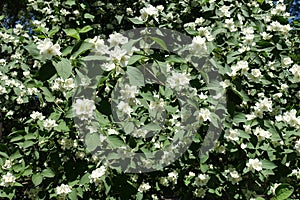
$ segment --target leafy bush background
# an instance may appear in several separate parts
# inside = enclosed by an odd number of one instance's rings
[[[0,34],[1,48],[1,116],[0,173],[2,177],[9,172],[16,177],[16,182],[9,186],[0,186],[0,198],[19,199],[48,199],[52,198],[87,199],[157,199],[170,198],[193,199],[202,197],[206,199],[242,199],[299,198],[299,142],[300,128],[299,111],[299,76],[291,68],[300,62],[299,22],[295,21],[290,24],[291,30],[284,32],[282,27],[276,30],[267,28],[275,21],[286,27],[289,23],[287,11],[274,11],[277,5],[270,1],[207,1],[203,0],[183,1],[81,1],[77,0],[57,1],[28,0],[21,1],[24,6],[22,11],[13,13],[14,19],[7,17],[6,13],[15,6],[11,1],[1,14],[2,25]],[[189,150],[177,161],[161,171],[138,174],[126,174],[111,168],[85,152],[85,147],[80,140],[72,118],[67,114],[71,112],[73,90],[67,91],[53,91],[51,87],[54,79],[58,77],[57,64],[63,62],[72,67],[70,77],[74,78],[83,63],[82,59],[92,50],[92,46],[86,47],[86,41],[97,36],[108,38],[114,31],[118,32],[144,26],[173,29],[194,37],[199,35],[204,38],[209,33],[214,39],[207,43],[211,50],[212,63],[222,75],[228,100],[226,121],[223,132],[215,148],[207,155],[199,157],[199,149],[205,133],[202,129],[197,133]],[[55,44],[60,44],[62,54],[46,61],[42,59],[36,47],[38,39],[49,38]],[[107,102],[112,88],[118,77],[115,70],[107,76],[101,91],[102,103]],[[156,18],[150,16],[145,20],[140,20],[140,10],[151,5],[156,6],[163,5],[163,9]],[[44,128],[42,119],[33,120],[30,116],[33,111],[39,111],[47,119],[54,119],[58,125],[49,132]],[[98,185],[89,180],[90,173],[103,165],[107,169]],[[256,158],[262,161],[262,171],[251,171],[247,166],[248,160]],[[58,196],[56,188],[62,184],[67,184],[72,187],[72,192],[65,196]],[[232,71],[239,61],[248,61],[248,69],[233,76]],[[264,99],[271,102],[271,107],[260,114],[256,108]],[[254,132],[258,127],[272,134],[260,141]],[[294,109],[296,119],[279,120],[278,116],[284,115]],[[227,139],[226,135],[230,129],[237,130],[238,140]],[[175,68],[182,70],[181,64],[175,61],[159,60]],[[253,29],[254,38],[247,44],[245,31]],[[103,109],[101,102],[98,106],[99,111],[105,118],[112,114]],[[262,75],[256,79],[251,74],[251,69],[259,69]],[[142,192],[138,188],[147,182],[152,187]],[[102,125],[104,129],[115,128],[105,119]],[[228,15],[221,12],[223,5],[230,6]],[[272,37],[268,39],[263,39],[262,32],[268,32]],[[239,178],[235,179],[229,174],[233,171],[237,172]],[[117,137],[124,142],[129,142],[121,133]],[[5,160],[11,160],[12,166],[6,168]],[[234,27],[228,25],[228,19],[233,19]],[[199,27],[204,27],[206,31],[198,31]],[[141,58],[137,63],[148,62]],[[19,22],[23,27],[15,27]],[[29,88],[37,88],[36,93]]]

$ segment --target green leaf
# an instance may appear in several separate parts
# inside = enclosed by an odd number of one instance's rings
[[[45,96],[46,101],[50,102],[54,102],[55,98],[52,94],[48,89],[49,88],[43,87],[39,88],[43,91],[43,95]]]
[[[88,13],[85,13],[84,16],[85,19],[89,19],[93,20],[95,17],[95,16]]]
[[[78,50],[72,54],[72,57],[76,58],[83,53],[91,49],[92,49],[93,45],[93,44],[87,42],[83,42],[80,46]]]
[[[66,5],[73,6],[71,5],[76,5],[75,0],[67,0]]]
[[[63,57],[61,61],[57,63],[53,61],[53,65],[54,65],[56,70],[58,74],[61,78],[65,79],[69,78],[69,77],[72,73],[72,66],[69,60],[64,58]]]
[[[115,17],[117,20],[118,24],[121,24],[122,20],[124,16],[125,15],[116,15]]]
[[[36,45],[34,44],[30,44],[25,47],[25,48],[32,57],[36,59],[40,60],[42,57],[39,50],[38,50]]]
[[[165,43],[162,39],[155,37],[149,37],[154,41],[165,50],[168,51],[167,47]]]
[[[85,142],[87,151],[90,152],[94,151],[97,147],[98,146],[100,145],[100,139],[98,134],[94,133],[92,134],[87,134],[85,138]]]
[[[88,183],[89,183],[90,179],[89,178],[90,174],[88,173],[83,176],[82,177],[79,182],[79,185],[84,185]]]
[[[277,167],[277,165],[276,165],[272,162],[268,160],[264,160],[260,161],[262,162],[262,168],[267,169],[273,169]]]
[[[50,178],[55,176],[55,173],[49,168],[45,169],[41,172],[41,174],[43,177],[47,177]]]
[[[53,28],[50,32],[49,30],[48,37],[50,38],[58,32],[60,28],[58,27]]]
[[[28,141],[24,141],[23,146],[24,150],[25,149],[29,147],[34,145],[36,143],[30,140]]]
[[[32,177],[32,181],[35,186],[36,186],[40,185],[43,179],[43,176],[40,174],[33,174]]]
[[[127,68],[127,72],[130,84],[130,85],[139,86],[143,86],[145,85],[145,81],[144,74],[137,68],[132,67],[128,66]]]
[[[257,0],[258,3],[262,4],[264,1],[265,0]]]
[[[67,126],[65,121],[61,121],[58,125],[59,126],[57,126],[53,129],[60,132],[66,132],[70,131],[69,127]]]
[[[132,23],[137,24],[143,24],[143,20],[142,22],[139,18],[135,17],[136,18],[128,18]]]
[[[233,119],[233,122],[236,123],[246,122],[247,121],[246,117],[244,113],[239,113],[235,115]]]
[[[80,36],[78,31],[75,29],[63,29],[63,30],[66,34],[66,35],[74,38],[78,40],[80,40]]]
[[[79,33],[84,33],[88,32],[93,29],[91,26],[88,25],[79,30]]]
[[[145,56],[139,55],[133,55],[133,57],[132,55],[128,61],[128,65],[131,65],[137,62],[137,61],[142,59],[146,57]]]
[[[77,193],[76,188],[73,188],[71,193],[68,194],[69,199],[73,200],[77,200],[78,198],[77,197]]]
[[[275,191],[276,197],[275,199],[278,200],[284,200],[288,198],[292,195],[294,191],[294,187],[288,184],[284,183],[282,184],[281,184],[277,187]]]
[[[108,143],[113,147],[115,148],[119,147],[124,146],[124,143],[118,136],[114,135],[109,135],[107,138]]]

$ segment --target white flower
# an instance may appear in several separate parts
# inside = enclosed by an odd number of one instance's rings
[[[226,131],[224,137],[225,137],[227,141],[238,141],[239,139],[239,134],[237,130],[235,129],[230,129]]]
[[[103,67],[105,71],[110,71],[116,68],[116,65],[113,63],[105,63],[104,62]]]
[[[7,92],[6,88],[0,85],[0,93],[1,95],[7,93]]]
[[[262,140],[270,138],[272,134],[270,132],[266,131],[259,127],[255,127],[257,128],[253,131],[254,133],[258,138],[258,140]]]
[[[204,174],[199,174],[195,179],[195,180],[194,184],[199,187],[199,186],[203,186],[206,185],[209,180],[210,177],[208,175]]]
[[[175,171],[168,173],[168,180],[174,183],[175,184],[177,184],[178,175],[179,174]]]
[[[293,63],[292,59],[290,57],[286,57],[282,59],[282,63],[284,67],[289,66]]]
[[[272,101],[265,97],[265,98],[258,100],[260,101],[255,104],[255,108],[254,109],[262,112],[266,111],[271,112],[272,110]]]
[[[71,191],[72,187],[71,186],[64,184],[60,185],[62,186],[57,186],[56,189],[58,195],[65,195],[71,192],[72,190]]]
[[[273,36],[268,33],[264,32],[263,32],[260,34],[264,40],[270,40],[272,37]]]
[[[108,42],[109,42],[111,46],[116,46],[120,44],[126,44],[128,42],[128,38],[119,33],[112,33],[114,34],[110,34],[109,37]]]
[[[96,108],[95,103],[93,100],[85,99],[85,98],[83,99],[77,99],[74,105],[73,105],[75,112],[76,116],[79,117],[80,120],[87,120],[93,117],[93,113]]]
[[[92,171],[91,175],[89,177],[91,183],[99,184],[101,180],[101,176],[102,178],[105,174],[107,170],[106,169],[104,166],[100,166],[102,167],[96,169]]]
[[[205,108],[201,108],[199,112],[194,114],[195,115],[199,118],[198,119],[201,123],[205,121],[209,121],[210,119],[211,111],[210,113],[209,109]]]
[[[139,186],[138,191],[138,192],[142,193],[149,190],[151,187],[149,184],[150,183],[144,183],[144,182]]]
[[[26,78],[28,78],[30,74],[30,71],[24,71],[23,74]]]
[[[262,169],[262,163],[258,160],[260,159],[254,158],[256,159],[249,159],[248,163],[246,165],[249,169],[250,171],[254,172],[255,170],[257,171],[261,171]]]
[[[300,154],[300,139],[298,139],[295,143],[295,148]]]
[[[42,113],[35,111],[34,110],[30,116],[33,120],[39,119],[42,120],[46,117],[42,115]]]
[[[139,129],[135,129],[132,134],[133,137],[138,138],[145,138],[148,132],[147,130]]]
[[[109,129],[107,130],[109,135],[118,135],[119,133],[114,129]]]
[[[295,83],[296,83],[300,82],[300,65],[296,64],[295,64],[288,70],[295,76],[293,78]]]
[[[106,46],[104,40],[99,37],[100,36],[95,36],[94,38],[89,40],[89,43],[93,44],[95,53],[98,55],[102,55],[107,53],[109,48],[107,45]]]
[[[15,184],[16,177],[9,172],[7,174],[3,175],[1,181],[0,185],[6,187],[13,185],[14,182]]]
[[[159,10],[153,6],[151,5],[149,5],[149,6],[142,9],[141,8],[140,14],[141,12],[141,17],[143,20],[147,20],[148,18],[148,16],[150,16],[154,17],[155,20],[159,14]]]
[[[223,25],[231,31],[229,32],[233,32],[237,30],[237,29],[233,20],[233,18],[229,18],[231,19],[225,19],[225,24]]]
[[[128,114],[126,115],[130,115],[133,110],[127,102],[121,101],[117,106],[118,110],[120,110],[122,112]]]
[[[42,41],[39,41],[37,47],[40,51],[40,53],[43,57],[45,59],[50,59],[53,57],[51,56],[61,55],[60,49],[60,45],[58,44],[53,45],[53,44],[48,37]]]
[[[122,62],[126,61],[126,57],[125,56],[127,52],[125,49],[122,49],[118,46],[116,46],[113,50],[109,52],[110,58],[111,59],[115,62],[119,62],[124,61]]]
[[[280,30],[281,33],[285,35],[289,33],[288,32],[292,30],[292,26],[291,28],[290,24],[286,24],[288,25],[283,25]]]
[[[53,128],[59,125],[56,124],[56,121],[51,119],[46,119],[45,121],[44,119],[43,125],[46,130],[49,131]]]
[[[229,18],[230,16],[230,11],[229,10],[231,6],[228,6],[224,5],[219,9],[221,12],[221,17],[223,17],[224,16]]]
[[[192,43],[190,46],[191,52],[195,54],[201,54],[199,55],[206,53],[207,49],[206,43],[206,39],[205,38],[200,36],[197,36],[193,38]]]
[[[126,86],[122,87],[124,88],[120,90],[121,98],[126,100],[129,99],[135,98],[136,94],[138,93],[138,89],[137,86],[131,86],[127,84],[124,85]]]
[[[253,79],[258,79],[262,77],[262,74],[260,70],[258,69],[252,69],[251,71],[251,75],[255,78]]]
[[[10,169],[11,168],[13,163],[12,162],[12,161],[8,159],[4,162],[6,163],[2,166],[2,169]]]
[[[270,31],[281,31],[279,30],[283,27],[282,26],[278,21],[274,21],[269,25],[267,26],[267,30]]]
[[[233,184],[239,183],[238,182],[242,179],[238,172],[235,170],[231,171],[230,171],[229,175],[229,179],[232,183]]]
[[[201,18],[196,18],[195,23],[199,25],[203,24],[205,20],[203,17],[199,17]]]
[[[171,76],[167,78],[167,82],[170,86],[172,89],[177,88],[180,90],[180,89],[184,88],[189,85],[189,83],[190,79],[186,73],[184,73],[172,72],[172,76]]]
[[[164,101],[164,100],[160,98],[158,101],[151,101],[149,105],[149,109],[152,110],[159,112],[163,111],[164,109],[164,104],[165,106]]]

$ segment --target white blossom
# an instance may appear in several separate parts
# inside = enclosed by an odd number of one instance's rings
[[[11,186],[15,183],[16,179],[16,177],[12,174],[9,172],[7,174],[3,175],[1,181],[0,185],[6,187]]]
[[[133,111],[133,110],[127,102],[121,101],[117,106],[118,110],[120,110],[122,112],[128,114],[126,115],[130,115]]]
[[[100,166],[102,167],[96,169],[92,171],[91,175],[89,177],[91,183],[99,184],[101,181],[101,176],[102,178],[105,174],[107,170],[106,169],[104,166]]]
[[[258,160],[260,159],[254,158],[256,159],[249,159],[248,163],[246,165],[249,169],[249,170],[253,172],[256,171],[261,171],[262,169],[262,163]]]
[[[93,117],[93,113],[96,108],[95,103],[93,100],[85,99],[86,98],[82,99],[77,99],[74,104],[73,107],[75,111],[76,116],[79,117],[80,120],[87,120],[92,118]]]
[[[68,185],[64,184],[61,185],[56,187],[56,191],[58,195],[65,195],[69,193],[71,193],[72,189],[72,187]]]
[[[46,119],[45,121],[44,119],[43,125],[46,130],[49,131],[53,128],[59,125],[56,124],[56,121],[52,119]]]
[[[148,191],[151,187],[149,183],[144,183],[144,182],[139,186],[138,191],[138,192],[142,193]]]
[[[58,44],[53,45],[53,44],[48,37],[42,41],[40,41],[37,43],[37,47],[40,51],[40,53],[43,57],[45,59],[50,59],[54,56],[58,55],[59,57],[61,54],[60,49],[60,45]]]
[[[204,174],[199,174],[195,179],[195,180],[194,184],[199,187],[199,186],[203,186],[206,185],[210,178],[208,175]]]

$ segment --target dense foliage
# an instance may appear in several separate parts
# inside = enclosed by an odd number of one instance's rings
[[[21,10],[6,1],[2,1],[0,37],[1,48],[0,65],[0,98],[1,104],[0,121],[0,198],[7,199],[220,199],[300,199],[300,158],[300,93],[299,89],[300,75],[299,2],[295,0],[291,8],[282,0],[275,2],[268,0],[171,0],[167,1],[153,0],[122,0],[104,1],[82,0],[28,0],[22,1]],[[169,165],[146,173],[124,173],[137,167],[131,159],[125,166],[116,166],[110,161],[117,157],[131,157],[125,153],[148,152],[163,150],[175,151],[170,144],[175,141],[192,144],[181,156]],[[169,43],[158,37],[150,37],[147,48],[135,48],[140,41],[132,40],[127,30],[136,30],[142,27],[153,27],[175,30],[192,38],[186,49],[190,53],[184,59],[169,49],[176,48],[185,48],[176,43]],[[211,126],[221,126],[217,141],[209,152],[201,153],[201,148]],[[191,138],[183,141],[184,134],[181,130],[184,118],[196,118],[186,131],[197,129]],[[101,60],[101,65],[92,65],[102,72],[94,81],[85,68],[91,60]],[[136,70],[152,62],[152,71],[146,72],[157,82],[145,82]],[[191,57],[201,55],[207,58],[205,67],[199,71]],[[105,144],[114,152],[108,156],[95,154],[96,146]],[[216,70],[221,77],[218,83],[211,80],[208,75],[211,70]],[[95,99],[83,98],[85,91],[95,91]],[[141,164],[144,169],[149,169],[154,165],[145,159]],[[82,136],[78,121],[84,123],[86,135]],[[174,154],[162,155],[162,160],[171,160]],[[216,103],[222,97],[228,101],[224,106]],[[222,112],[218,115],[214,109],[217,104]],[[178,94],[186,94],[188,99],[180,99]],[[151,130],[159,133],[148,137]],[[154,44],[160,48],[151,51]],[[139,130],[134,132],[134,127],[143,127]]]

